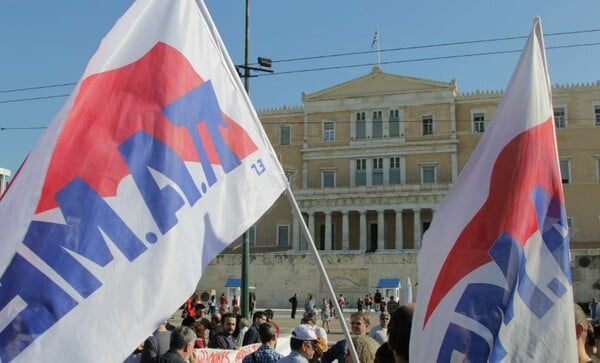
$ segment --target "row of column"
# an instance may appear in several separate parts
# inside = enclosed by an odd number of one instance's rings
[[[414,248],[418,250],[421,246],[422,232],[421,208],[411,208],[414,216],[413,222],[414,240]],[[359,216],[359,250],[367,251],[367,210],[358,210]],[[342,219],[341,250],[350,250],[349,225],[349,215],[350,211],[341,209]],[[333,250],[332,229],[331,231],[333,211],[321,211],[325,217],[325,229],[324,250],[329,251]],[[403,226],[402,215],[403,210],[394,210],[395,214],[395,249],[399,250],[403,249]],[[383,248],[385,241],[385,221],[384,217],[385,209],[377,210],[377,245]],[[292,227],[292,246],[293,250],[300,250],[300,236],[298,223],[294,219]],[[316,244],[315,225],[315,217],[316,211],[305,212],[308,216],[308,228],[313,239]],[[428,209],[434,212],[434,208],[428,207]]]

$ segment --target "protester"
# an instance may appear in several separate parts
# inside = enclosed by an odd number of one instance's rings
[[[246,318],[241,318],[239,321],[239,325],[236,325],[237,328],[239,328],[237,335],[235,339],[236,347],[239,348],[243,346],[243,341],[245,334],[248,330],[250,325],[249,320]]]
[[[366,307],[366,311],[369,312],[371,311],[372,303],[373,303],[373,299],[370,294],[369,292],[365,297],[364,302],[364,303]]]
[[[382,295],[378,288],[376,290],[373,300],[376,313],[378,310],[379,312],[380,306],[381,301],[382,303]]]
[[[267,322],[261,324],[258,328],[259,337],[262,344],[255,352],[245,357],[244,358],[242,363],[274,363],[284,357],[275,350],[277,343],[277,331],[275,327],[272,323]]]
[[[377,350],[378,350],[379,346],[374,340],[366,336],[354,335],[351,338],[353,344],[356,350],[359,362],[374,362]],[[353,359],[349,349],[345,349],[344,354],[344,363],[353,363]]]
[[[176,328],[171,332],[169,350],[164,354],[156,357],[151,361],[154,363],[184,363],[195,362],[198,360],[194,347],[194,343],[197,337],[193,330],[191,328],[184,326]]]
[[[414,304],[407,304],[409,305],[404,305],[396,309],[391,315],[388,327],[388,342],[387,342],[394,354],[396,363],[409,363],[409,352],[410,338],[414,308]]]
[[[357,311],[360,312],[364,311],[363,310],[363,306],[364,302],[362,298],[359,296],[356,303],[357,307]]]
[[[194,348],[199,349],[205,348],[207,346],[207,342],[205,340],[205,326],[200,322],[194,322],[191,327],[194,331],[197,337],[195,341]]]
[[[265,309],[264,312],[266,316],[266,322],[272,323],[275,327],[277,332],[277,338],[279,338],[280,332],[280,326],[274,320],[274,311],[271,309]]]
[[[153,334],[144,341],[143,346],[140,362],[145,363],[150,362],[156,357],[167,352],[170,346],[171,331],[167,330],[167,320],[161,322]]]
[[[387,334],[387,330],[390,319],[390,314],[387,312],[382,312],[379,318],[380,324],[376,326],[371,329],[368,335],[376,341],[381,345],[385,343],[388,339]]]
[[[308,363],[313,357],[315,353],[318,338],[313,327],[302,323],[293,330],[290,342],[291,353],[287,356],[279,360],[280,363]]]
[[[370,322],[368,314],[364,312],[356,312],[351,315],[350,322],[350,328],[351,334],[355,335],[366,336],[367,333],[370,327]],[[330,363],[337,359],[338,362],[345,362],[345,352],[347,343],[345,339],[342,339],[329,348],[327,352],[321,357],[321,362],[326,363]],[[366,338],[373,340],[372,338],[368,337]]]
[[[578,363],[584,363],[593,362],[593,361],[586,351],[586,346],[588,327],[589,323],[588,322],[587,317],[581,306],[575,303],[574,306],[575,326],[576,334],[576,339],[578,358]]]
[[[317,333],[318,338],[319,337],[323,337],[327,342],[327,333],[324,328],[317,325],[317,315],[316,311],[312,311],[314,312],[310,312],[304,313],[303,317],[301,320],[301,324],[307,324],[314,328]]]
[[[212,316],[216,311],[216,304],[217,306],[216,300],[216,296],[214,295],[212,295],[209,300],[208,303],[209,309],[207,314]]]
[[[263,323],[267,322],[267,315],[262,311],[256,311],[253,316],[253,324],[248,330],[245,334],[243,340],[243,346],[256,343],[260,343],[260,339],[258,331],[258,327]]]
[[[305,302],[305,312],[311,312],[315,309],[316,303],[316,301],[312,294],[309,294],[307,299]]]
[[[399,304],[395,300],[394,296],[390,296],[386,306],[387,310],[387,312],[391,314],[394,310],[398,308]]]
[[[209,347],[210,348],[230,349],[231,350],[235,349],[235,341],[233,337],[233,333],[235,332],[236,322],[236,317],[231,313],[227,313],[221,317],[221,322],[222,330],[210,340]]]
[[[329,300],[327,299],[323,299],[321,311],[321,317],[323,328],[326,329],[327,333],[331,332],[330,331],[331,311],[331,307],[329,304]]]
[[[384,343],[376,351],[374,363],[395,363],[395,359],[394,354],[389,345],[390,344]]]
[[[295,319],[296,311],[298,303],[297,295],[295,292],[294,294],[289,300],[289,301],[291,304],[291,319]]]

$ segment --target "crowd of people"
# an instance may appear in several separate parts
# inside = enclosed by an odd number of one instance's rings
[[[285,357],[275,349],[280,335],[280,326],[273,320],[274,314],[272,309],[252,311],[252,322],[242,317],[239,304],[235,298],[229,303],[227,296],[211,296],[207,302],[202,302],[197,294],[193,294],[182,306],[182,326],[176,327],[164,321],[157,328],[138,348],[135,361],[140,363],[171,362],[197,362],[196,348],[211,348],[227,350],[235,350],[245,346],[259,343],[261,347],[244,358],[243,363],[288,362],[353,362],[345,339],[335,342],[328,342],[331,320],[334,316],[333,305],[329,299],[323,299],[319,305],[312,295],[307,296],[299,324],[293,329],[289,344],[292,353]],[[394,349],[398,349],[398,356],[408,361],[408,346],[402,348],[402,344],[388,345],[390,331],[400,332],[406,329],[405,336],[409,336],[411,326],[395,329],[388,329],[394,316],[384,309],[381,313],[379,324],[372,327],[368,313],[361,311],[351,314],[349,324],[352,335],[352,341],[361,362],[395,363]],[[289,299],[292,304],[291,318],[295,319],[298,302],[297,294]],[[347,304],[344,297],[341,293],[337,301],[341,307]]]
[[[267,363],[284,362],[309,363],[353,362],[350,346],[345,338],[335,342],[328,342],[328,335],[333,314],[331,300],[323,299],[319,307],[313,295],[309,295],[305,301],[305,308],[299,323],[293,330],[289,342],[291,353],[285,357],[276,350],[280,331],[279,325],[273,320],[274,314],[271,309],[253,311],[251,322],[242,317],[239,304],[233,302],[229,305],[226,297],[222,295],[217,305],[215,295],[208,302],[208,308],[193,295],[184,305],[184,317],[180,327],[174,327],[164,320],[139,348],[138,362],[143,363],[197,362],[196,348],[211,348],[231,350],[258,343],[260,348],[243,358],[243,363]],[[379,320],[377,324],[371,324],[369,306],[385,300],[376,292],[372,299],[368,293],[348,320],[352,345],[361,363],[409,363],[409,347],[414,305],[382,304],[377,309]],[[600,326],[600,303],[595,300],[588,307],[591,316],[590,320],[580,305],[576,304],[574,309],[576,337],[579,362],[596,362],[600,347]],[[291,318],[295,320],[298,301],[297,294],[288,299],[292,304]],[[337,302],[342,307],[344,296],[340,295]],[[320,317],[321,325],[317,324]]]

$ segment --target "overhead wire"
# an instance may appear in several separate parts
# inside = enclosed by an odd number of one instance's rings
[[[332,66],[307,68],[303,69],[260,74],[254,76],[259,77],[313,72],[330,70],[354,68],[371,66],[383,64],[396,64],[414,62],[419,62],[493,55],[516,53],[521,51],[521,49],[515,49],[513,50],[504,50],[429,57],[424,57],[390,61],[378,63],[366,63]],[[524,39],[528,36],[509,36],[505,37],[439,43],[383,49],[378,52],[392,52],[464,45],[497,42]],[[353,56],[358,55],[371,54],[377,52],[377,50],[337,53],[313,56],[290,58],[271,61],[274,63],[285,63],[310,60]],[[0,90],[0,94],[4,94],[20,92],[30,92],[30,91],[73,86],[78,83],[72,82],[65,82],[61,83],[17,88]],[[68,97],[70,94],[59,94],[33,97],[26,97],[4,100],[0,100],[0,104],[5,104]],[[600,42],[590,42],[592,43],[571,44],[552,46],[547,46],[545,50],[551,50],[584,47],[599,46]],[[584,29],[584,30],[550,33],[545,34],[546,38],[550,37],[600,32],[600,29]],[[28,129],[22,128],[0,127],[0,131],[5,130]],[[420,122],[418,119],[414,122]],[[35,129],[40,127],[32,127]]]

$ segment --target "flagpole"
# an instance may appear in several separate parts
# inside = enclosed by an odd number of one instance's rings
[[[380,69],[381,64],[380,53],[380,41],[379,28],[378,23],[376,27],[377,41],[377,64]]]
[[[353,359],[354,363],[360,363],[356,350],[350,336],[350,333],[345,322],[343,313],[337,301],[336,295],[334,291],[315,244],[310,232],[305,222],[299,207],[288,184],[286,191],[286,195],[292,207],[294,216],[299,223],[303,235],[307,241],[311,251],[315,257],[317,266],[321,274],[324,279],[333,304],[338,316],[340,317],[340,325],[346,339],[347,345],[345,346],[350,347],[351,355]]]
[[[241,290],[240,305],[242,317],[249,318],[249,234],[247,230],[243,235],[242,249],[241,278]],[[247,95],[249,96],[249,80],[250,76],[249,63],[249,0],[245,0],[245,45],[244,76],[244,84]]]

